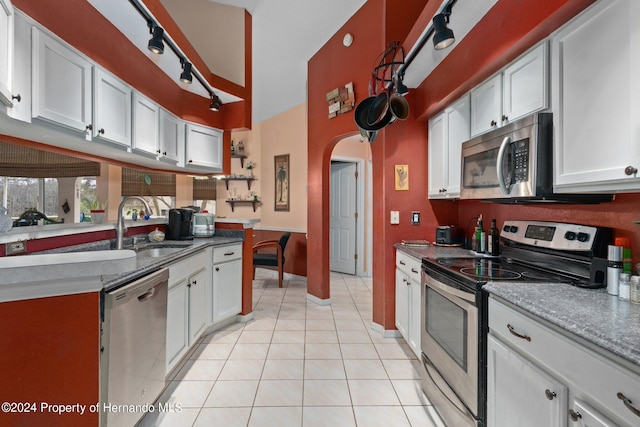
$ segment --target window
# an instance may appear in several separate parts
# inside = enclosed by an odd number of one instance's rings
[[[0,177],[0,199],[12,218],[17,218],[29,209],[35,209],[44,214],[51,219],[55,220],[58,215],[58,180],[55,178],[35,178],[13,177]]]

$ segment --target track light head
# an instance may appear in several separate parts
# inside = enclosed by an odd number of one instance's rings
[[[216,112],[218,112],[220,108],[222,105],[222,103],[220,99],[216,94],[212,93],[211,96],[210,110]]]
[[[436,50],[440,50],[446,48],[454,43],[455,39],[453,31],[446,26],[448,22],[450,13],[446,14],[444,13],[434,15],[433,20],[434,31],[435,31],[433,38],[434,47]]]
[[[162,54],[164,51],[164,46],[163,37],[164,31],[161,27],[153,25],[152,28],[152,33],[153,35],[148,44],[148,49],[152,52],[158,54]]]
[[[406,85],[403,82],[403,77],[400,75],[396,75],[394,85],[395,83],[395,88],[397,93],[400,95],[404,96],[408,93],[408,89]]]
[[[190,62],[182,60],[182,71],[180,77],[180,81],[187,84],[191,84],[192,82],[192,65]]]

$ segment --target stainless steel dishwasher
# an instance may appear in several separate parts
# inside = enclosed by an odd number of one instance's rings
[[[162,269],[117,289],[105,294],[102,330],[101,377],[101,426],[134,426],[146,413],[145,408],[153,404],[164,388],[165,384],[165,364],[168,286],[169,269]]]

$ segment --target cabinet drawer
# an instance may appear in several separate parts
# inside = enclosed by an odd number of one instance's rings
[[[421,261],[403,252],[396,250],[396,267],[408,275],[410,279],[414,280],[415,282],[420,283]]]
[[[213,255],[213,263],[215,264],[242,258],[242,243],[220,247],[215,247]]]
[[[621,392],[636,408],[640,409],[640,376],[582,345],[568,337],[545,326],[532,318],[525,315],[490,298],[489,303],[489,327],[491,334],[500,336],[503,341],[507,342],[513,347],[520,350],[530,358],[536,360],[569,385],[576,397],[593,403],[609,412],[605,415],[619,419],[630,425],[639,425],[640,418],[624,405],[624,401],[617,397]]]
[[[185,259],[169,265],[169,286],[170,288],[177,283],[190,276],[202,268],[210,264],[211,257],[210,250],[204,250]]]

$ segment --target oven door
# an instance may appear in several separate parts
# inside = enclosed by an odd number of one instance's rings
[[[423,269],[422,274],[423,308],[422,312],[421,345],[422,351],[434,368],[458,397],[474,415],[478,417],[478,372],[479,354],[478,350],[479,324],[475,293],[455,288],[439,281],[431,276]]]

